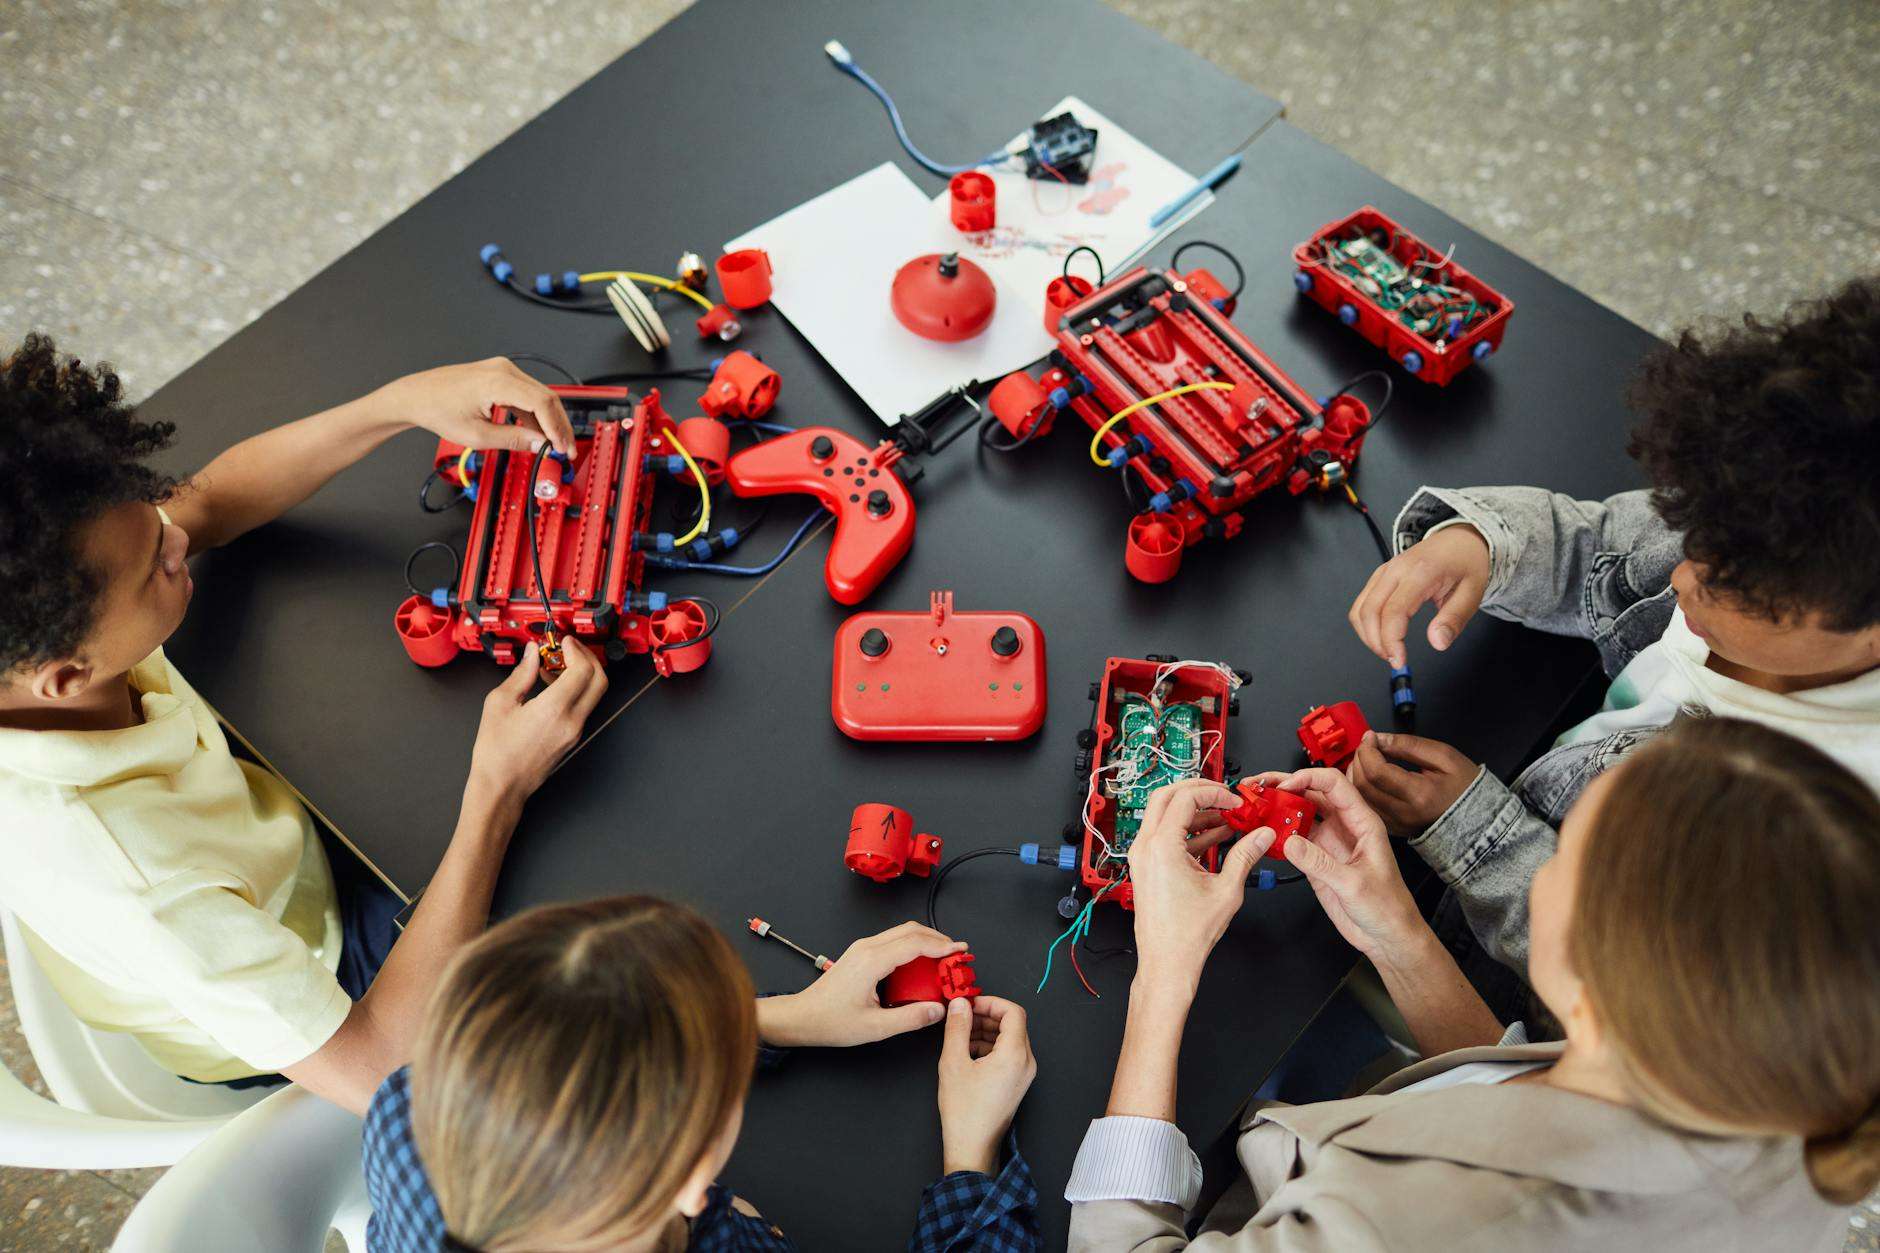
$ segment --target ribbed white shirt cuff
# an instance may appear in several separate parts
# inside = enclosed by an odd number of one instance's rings
[[[1203,1168],[1180,1129],[1170,1122],[1145,1117],[1115,1116],[1093,1120],[1082,1141],[1064,1194],[1072,1204],[1105,1200],[1149,1201],[1176,1205],[1186,1213],[1198,1202]]]
[[[1498,1044],[1504,1047],[1508,1046],[1525,1045],[1530,1042],[1524,1021],[1517,1020],[1509,1024]]]

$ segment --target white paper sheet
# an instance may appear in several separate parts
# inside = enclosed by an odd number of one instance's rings
[[[993,381],[1047,353],[1053,344],[1043,325],[1044,289],[1071,249],[1084,242],[1097,249],[1113,271],[1130,255],[1181,225],[1213,201],[1205,194],[1175,221],[1151,231],[1148,217],[1191,186],[1195,180],[1079,99],[1070,96],[1040,116],[1070,111],[1099,132],[1092,178],[1086,186],[1032,181],[1020,173],[998,172],[995,230],[974,237],[959,233],[949,222],[947,192],[932,201],[892,162],[884,163],[729,242],[726,250],[757,246],[769,252],[773,271],[773,303],[883,422],[892,425],[950,388],[970,380]],[[902,328],[889,307],[889,290],[896,270],[919,255],[957,250],[986,268],[997,290],[996,314],[986,331],[969,341],[939,344]]]

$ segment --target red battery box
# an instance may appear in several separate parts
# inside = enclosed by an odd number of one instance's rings
[[[1414,377],[1442,387],[1472,363],[1499,349],[1514,303],[1445,255],[1433,249],[1375,207],[1368,205],[1343,218],[1327,224],[1294,250],[1296,288],[1386,353]]]
[[[1139,514],[1129,528],[1124,556],[1130,573],[1147,582],[1162,582],[1176,574],[1184,549],[1204,538],[1233,538],[1244,528],[1242,509],[1263,492],[1280,488],[1294,495],[1343,485],[1355,463],[1372,419],[1368,407],[1349,394],[1315,400],[1230,322],[1233,302],[1226,288],[1204,267],[1181,273],[1138,268],[1091,291],[1081,291],[1081,282],[1056,281],[1048,294],[1057,345],[1041,378],[1020,372],[1005,376],[990,393],[987,407],[1014,440],[1028,442],[1049,432],[1059,413],[1068,408],[1094,432],[1089,454],[1097,466],[1132,473],[1143,487]]]
[[[574,459],[503,450],[473,452],[441,440],[434,463],[437,475],[474,500],[468,540],[453,588],[439,588],[428,597],[410,596],[398,609],[394,625],[413,662],[427,666],[445,665],[463,650],[481,651],[501,665],[514,665],[527,643],[542,640],[546,623],[613,659],[649,652],[660,676],[698,669],[711,650],[706,612],[698,603],[640,591],[646,564],[632,537],[645,530],[653,499],[654,465],[672,454],[675,425],[654,389],[638,400],[625,388],[556,386],[577,434]],[[527,520],[532,499],[541,568],[550,588],[547,605],[535,576]],[[490,419],[499,424],[513,420],[500,406]]]
[[[1110,658],[1091,694],[1097,706],[1092,728],[1081,739],[1076,773],[1088,776],[1082,813],[1082,852],[1078,871],[1083,886],[1132,911],[1134,889],[1124,875],[1126,854],[1139,829],[1143,806],[1153,790],[1182,779],[1199,777],[1221,782],[1225,779],[1225,734],[1228,718],[1239,711],[1235,692],[1245,675],[1218,664],[1151,656],[1144,659]],[[1208,849],[1200,857],[1210,872],[1219,870],[1219,849]]]

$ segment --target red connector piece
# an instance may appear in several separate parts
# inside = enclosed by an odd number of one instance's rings
[[[1368,723],[1356,702],[1347,700],[1309,709],[1301,718],[1297,733],[1308,759],[1314,764],[1340,770],[1348,767],[1363,737],[1369,729]]]
[[[735,313],[728,305],[721,303],[714,306],[706,313],[697,319],[695,324],[699,335],[703,338],[729,342],[741,335],[742,326]]]
[[[879,883],[884,883],[906,872],[919,877],[927,877],[941,860],[943,840],[930,834],[914,832],[911,815],[903,809],[881,803],[865,803],[854,809],[844,857],[845,865],[854,872]]]
[[[699,405],[706,415],[714,418],[749,419],[760,418],[772,408],[780,388],[780,375],[748,352],[738,350],[730,353],[720,361]]]
[[[883,1006],[894,1007],[920,1002],[946,1003],[955,998],[978,996],[982,990],[977,983],[973,953],[963,952],[939,958],[918,957],[894,970],[883,982],[879,993]]]
[[[1260,827],[1272,828],[1276,837],[1266,857],[1287,861],[1284,850],[1288,839],[1296,835],[1305,835],[1317,819],[1318,811],[1315,804],[1301,795],[1251,780],[1244,780],[1234,788],[1243,799],[1239,808],[1221,813],[1222,819],[1235,830],[1244,833]]]

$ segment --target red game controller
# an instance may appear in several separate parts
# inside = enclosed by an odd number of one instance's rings
[[[1369,726],[1356,702],[1347,700],[1311,708],[1301,718],[1297,734],[1309,760],[1315,764],[1341,770],[1348,766]]]
[[[902,447],[885,440],[871,450],[849,434],[829,427],[807,427],[738,452],[726,465],[726,478],[736,496],[755,497],[797,493],[812,495],[836,517],[835,532],[825,564],[825,584],[839,603],[856,604],[868,596],[908,551],[914,537],[915,507],[907,486],[892,468],[904,454]]]
[[[883,982],[879,993],[883,1006],[894,1007],[921,1002],[946,1002],[959,997],[974,997],[981,993],[973,966],[975,956],[968,951],[939,958],[918,957],[894,970]]]
[[[951,591],[935,591],[928,612],[863,612],[846,619],[835,636],[831,705],[834,722],[846,735],[859,740],[928,741],[1009,741],[1029,737],[1041,727],[1046,709],[1044,638],[1039,626],[1025,614],[1000,612],[954,612]]]
[[[1253,780],[1243,780],[1234,789],[1242,798],[1242,804],[1235,809],[1222,812],[1222,819],[1235,830],[1244,833],[1260,827],[1270,827],[1275,833],[1275,840],[1265,856],[1279,860],[1287,860],[1284,850],[1288,839],[1296,835],[1304,835],[1316,821],[1318,814],[1317,806],[1305,797]]]
[[[906,872],[925,878],[940,862],[944,842],[940,838],[927,833],[915,833],[911,816],[906,810],[880,803],[863,803],[853,811],[844,860],[849,869],[878,883],[884,883]]]

